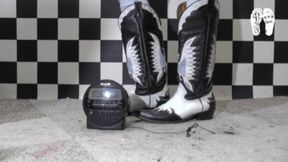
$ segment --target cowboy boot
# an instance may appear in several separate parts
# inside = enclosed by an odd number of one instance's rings
[[[136,3],[124,9],[119,18],[119,26],[121,30],[123,42],[127,60],[127,66],[130,77],[134,80],[136,87],[134,92],[130,93],[131,106],[131,111],[132,111],[142,108],[154,108],[166,101],[168,96],[167,81],[167,68],[166,57],[163,45],[163,39],[160,20],[156,13],[149,5],[139,2],[134,2]]]
[[[200,0],[185,8],[187,9],[180,15],[178,30],[179,38],[179,50],[178,73],[179,84],[176,92],[170,100],[164,104],[154,109],[143,109],[139,112],[138,117],[146,121],[164,123],[170,123],[183,122],[193,118],[200,119],[212,119],[215,109],[215,99],[212,90],[212,77],[214,69],[215,55],[215,47],[217,31],[217,26],[219,14],[219,4],[217,0]],[[178,11],[181,12],[185,6],[181,5]]]

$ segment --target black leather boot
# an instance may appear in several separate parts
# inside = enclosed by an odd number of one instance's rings
[[[136,85],[135,92],[130,93],[131,101],[131,105],[132,109],[149,108],[154,108],[162,103],[163,103],[163,98],[167,98],[168,95],[167,90],[167,68],[166,57],[163,45],[163,38],[161,28],[161,23],[159,18],[156,13],[149,5],[138,2],[134,2],[136,3],[128,7],[124,10],[120,16],[119,21],[119,25],[121,29],[123,42],[126,54],[127,61],[127,65],[129,74],[134,81]]]
[[[189,120],[193,118],[202,119],[212,119],[215,109],[215,99],[212,90],[212,77],[214,69],[217,28],[219,13],[219,4],[217,0],[200,0],[189,6],[188,6],[184,12],[180,16],[178,29],[179,39],[179,53],[178,72],[179,84],[176,93],[168,102],[154,109],[142,109],[138,116],[141,119],[152,122],[162,122],[166,123],[181,122]]]

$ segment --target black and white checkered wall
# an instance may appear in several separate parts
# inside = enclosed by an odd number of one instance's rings
[[[82,98],[84,92],[92,81],[103,79],[112,79],[124,85],[130,91],[133,87],[133,81],[128,77],[117,19],[120,13],[117,0],[0,0],[0,98],[37,99]],[[216,66],[214,78],[214,90],[217,99],[262,98],[283,95],[288,95],[288,23],[287,0],[220,0],[221,8],[217,47]],[[173,89],[177,83],[176,73],[177,65],[177,28],[176,9],[181,0],[149,0],[152,6],[162,19],[164,37],[168,55],[169,69],[169,85]],[[257,37],[253,37],[250,26],[250,14],[255,7],[268,7],[275,11],[276,16],[275,31],[271,37],[267,37],[264,33]]]

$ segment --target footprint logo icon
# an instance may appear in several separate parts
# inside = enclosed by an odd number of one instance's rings
[[[269,8],[265,8],[264,7],[263,12],[261,8],[255,8],[252,12],[250,17],[250,21],[252,30],[252,34],[255,36],[259,36],[261,32],[260,24],[262,21],[263,20],[265,24],[265,33],[267,36],[271,36],[273,34],[275,21],[275,16],[273,10]]]
[[[264,8],[263,13],[263,19],[265,23],[265,32],[267,36],[271,36],[273,33],[275,21],[275,17],[274,13],[271,9],[267,8]]]
[[[254,36],[256,36],[260,35],[260,24],[262,20],[262,9],[260,8],[255,8],[252,12],[250,19],[251,26],[252,28],[252,32]]]

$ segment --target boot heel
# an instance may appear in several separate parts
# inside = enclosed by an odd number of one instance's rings
[[[213,118],[214,113],[216,109],[216,106],[215,101],[211,103],[210,102],[210,106],[209,110],[198,114],[196,118],[198,120],[208,120]]]

